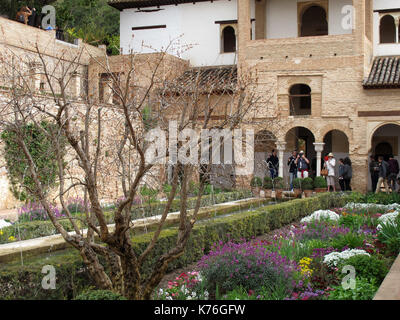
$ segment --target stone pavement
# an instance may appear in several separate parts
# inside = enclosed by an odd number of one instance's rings
[[[400,254],[393,264],[388,274],[384,280],[374,298],[374,300],[400,300]]]

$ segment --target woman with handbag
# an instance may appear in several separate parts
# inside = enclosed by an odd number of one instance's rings
[[[328,161],[326,161],[326,167],[328,171],[327,182],[328,187],[328,191],[331,191],[331,187],[334,193],[335,191],[336,193],[335,178],[335,171],[336,161],[333,154],[329,152],[328,157]]]

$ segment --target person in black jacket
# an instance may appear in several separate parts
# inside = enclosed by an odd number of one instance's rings
[[[388,183],[394,193],[397,189],[397,177],[399,173],[399,164],[397,160],[392,156],[394,155],[390,155],[388,163],[389,167]]]
[[[278,176],[279,164],[279,159],[277,156],[276,151],[274,148],[272,151],[272,154],[268,157],[267,162],[270,173],[270,177],[273,179],[277,177]]]
[[[344,179],[345,171],[344,159],[340,158],[339,161],[339,170],[338,174],[339,184],[342,192],[346,190]]]
[[[344,177],[343,175],[345,187],[345,191],[352,191],[351,185],[352,173],[352,165],[351,161],[349,157],[346,157],[343,162],[344,164]]]
[[[379,172],[379,177],[376,190],[375,192],[378,193],[380,192],[381,185],[383,182],[385,189],[386,193],[389,193],[389,187],[387,181],[387,179],[389,171],[389,166],[387,162],[385,161],[384,160],[383,156],[379,156],[378,160]]]
[[[372,191],[375,192],[377,188],[377,185],[379,177],[379,165],[376,159],[372,154],[370,157],[370,161],[369,168],[372,184]]]
[[[297,176],[297,166],[296,161],[297,155],[297,151],[293,151],[291,157],[289,158],[287,163],[289,167],[290,186],[290,187],[292,191],[294,187],[293,185],[293,181]]]

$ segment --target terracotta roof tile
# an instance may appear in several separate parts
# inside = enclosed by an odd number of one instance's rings
[[[231,66],[210,67],[192,68],[183,73],[180,77],[171,82],[170,85],[171,91],[175,92],[179,92],[179,88],[185,88],[184,91],[197,90],[196,87],[202,87],[203,90],[207,92],[221,92],[233,89],[237,83],[237,69],[236,65],[229,65]]]
[[[379,57],[375,58],[368,78],[364,81],[363,85],[365,89],[382,88],[400,88],[400,56],[394,56],[392,57]]]

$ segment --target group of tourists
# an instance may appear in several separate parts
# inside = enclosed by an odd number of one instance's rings
[[[332,152],[324,157],[321,167],[321,175],[325,176],[327,182],[328,190],[334,192],[336,191],[336,179],[338,179],[341,191],[351,191],[352,165],[350,158],[339,159],[338,177],[336,177],[336,160]],[[293,151],[287,162],[289,169],[290,188],[292,191],[294,187],[293,183],[295,178],[306,178],[310,176],[311,163],[303,151],[297,152],[298,151]],[[276,150],[272,150],[272,152],[267,159],[268,168],[272,179],[276,178],[278,176],[279,168],[279,159],[277,155]]]
[[[372,190],[376,193],[380,192],[382,184],[383,184],[386,192],[389,193],[390,189],[393,192],[400,192],[399,188],[400,182],[398,176],[400,171],[398,161],[391,154],[388,161],[385,161],[383,156],[376,157],[371,155],[370,160],[369,168],[371,177],[372,185]]]

